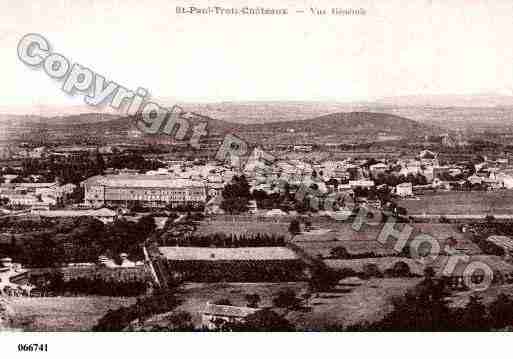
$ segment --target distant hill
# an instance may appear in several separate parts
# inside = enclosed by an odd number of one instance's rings
[[[436,134],[442,132],[439,128],[422,124],[404,117],[384,113],[364,112],[339,112],[309,119],[263,123],[239,123],[220,120],[192,112],[187,115],[192,118],[192,125],[202,122],[207,122],[207,129],[210,136],[219,138],[229,133],[235,134],[250,142],[266,144],[273,143],[285,143],[370,142],[374,141],[379,137],[411,138],[428,134]],[[89,139],[107,143],[111,140],[121,141],[128,138],[130,130],[135,129],[134,122],[127,118],[113,115],[87,114],[60,117],[42,118],[28,118],[24,121],[9,121],[9,125],[15,125],[9,132],[13,134],[23,133],[25,138],[30,139],[31,135],[44,136],[48,141],[64,139],[71,141],[75,138],[79,140]],[[149,139],[153,136],[147,135],[143,139]]]
[[[303,120],[272,122],[264,124],[260,123],[245,124],[228,122],[204,117],[208,122],[209,132],[216,135],[223,135],[227,133],[234,133],[252,142],[271,143],[284,143],[307,142],[319,143],[334,142],[351,142],[351,139],[358,140],[368,138],[369,142],[376,140],[377,135],[393,137],[410,138],[418,136],[438,134],[443,132],[440,128],[422,124],[404,117],[384,113],[362,112],[341,112]]]
[[[382,98],[375,101],[377,103],[383,105],[390,105],[404,107],[404,106],[423,107],[434,107],[441,108],[445,107],[453,108],[457,107],[470,108],[510,107],[510,110],[513,106],[513,89],[510,89],[508,94],[492,93],[486,93],[466,95],[453,95],[449,94],[427,95],[412,95]]]

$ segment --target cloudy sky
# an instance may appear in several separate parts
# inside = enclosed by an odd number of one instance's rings
[[[492,93],[513,94],[513,47],[511,41],[513,30],[513,2],[508,0],[482,1],[473,0],[339,1],[339,7],[366,8],[366,16],[313,16],[308,13],[310,6],[331,9],[338,1],[222,1],[217,2],[160,0],[3,0],[0,6],[0,61],[1,67],[0,108],[27,108],[82,104],[82,96],[69,97],[60,90],[62,83],[51,79],[42,71],[30,69],[18,60],[16,53],[17,43],[25,33],[40,33],[50,41],[53,50],[131,89],[141,86],[149,90],[152,96],[170,101],[219,101],[312,100],[347,101],[416,94],[459,94]],[[253,6],[289,8],[289,16],[224,16],[176,15],[175,6],[210,6],[230,7]],[[299,9],[306,10],[304,14],[295,13]]]

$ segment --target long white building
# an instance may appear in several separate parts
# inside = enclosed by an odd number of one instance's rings
[[[169,175],[118,174],[114,175],[95,176],[88,179],[82,183],[84,190],[84,200],[86,204],[94,206],[110,205],[111,206],[128,207],[132,205],[140,205],[148,207],[163,207],[167,205],[177,206],[184,205],[200,206],[206,202],[206,188],[204,182],[187,179],[177,179]]]

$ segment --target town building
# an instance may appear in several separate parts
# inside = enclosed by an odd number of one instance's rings
[[[402,183],[397,185],[395,189],[396,195],[402,197],[414,196],[413,195],[413,188],[412,183],[408,182],[404,183]]]
[[[27,287],[28,281],[28,272],[25,268],[24,270],[19,263],[13,263],[11,258],[7,257],[0,259],[0,295],[4,294],[11,295],[16,295],[21,294],[21,291]]]
[[[107,206],[129,207],[132,205],[140,205],[146,207],[164,207],[168,205],[175,206],[187,205],[196,206],[204,205],[206,201],[206,188],[203,182],[187,179],[177,179],[168,175],[149,175],[127,174],[95,176],[88,179],[82,183],[85,192],[84,197],[85,204],[96,206],[109,205]]]
[[[357,188],[371,188],[375,186],[375,185],[374,181],[370,180],[356,180],[352,181],[349,181],[349,184],[352,189]]]
[[[388,169],[388,166],[386,164],[382,163],[377,163],[373,165],[372,165],[369,167],[370,171],[373,176],[377,176],[378,174],[383,173]]]

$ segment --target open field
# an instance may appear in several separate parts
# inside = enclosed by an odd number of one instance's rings
[[[291,289],[298,293],[306,291],[308,286],[306,282],[259,283],[238,283],[233,282],[229,283],[188,283],[183,286],[177,297],[184,302],[176,309],[189,312],[192,316],[194,326],[201,327],[201,313],[204,309],[207,302],[215,302],[222,299],[228,299],[233,305],[240,306],[246,306],[247,302],[245,298],[246,294],[257,294],[261,297],[260,307],[268,307],[272,305],[272,299],[278,291],[285,289]],[[146,323],[151,324],[153,322],[158,322],[167,314],[163,314],[152,317],[154,318]]]
[[[417,278],[387,278],[383,279],[377,278],[355,283],[345,284],[341,283],[330,292],[322,293],[308,301],[312,310],[308,312],[293,311],[288,314],[287,319],[294,323],[299,330],[322,330],[345,327],[364,322],[371,323],[382,319],[392,308],[391,299],[397,296],[401,296],[418,284],[423,279]]]
[[[383,279],[356,280],[356,284],[352,282],[345,285],[343,281],[331,291],[316,294],[306,302],[306,310],[278,311],[283,314],[300,330],[326,330],[336,326],[340,328],[359,323],[363,321],[373,322],[382,318],[392,308],[389,301],[392,297],[402,295],[409,289],[417,285],[422,278],[404,278],[396,279],[387,278]],[[177,309],[191,313],[194,326],[201,327],[201,313],[207,301],[213,302],[222,299],[228,299],[233,305],[246,306],[245,294],[258,293],[262,300],[258,307],[271,307],[272,299],[279,290],[290,288],[298,295],[307,291],[307,282],[291,282],[289,283],[217,283],[213,284],[201,283],[192,283],[185,285],[183,291],[178,295],[184,302]],[[156,316],[147,321],[145,325],[164,324],[168,313],[164,313]]]
[[[9,300],[11,306],[15,313],[13,319],[13,327],[21,329],[25,331],[89,331],[106,312],[110,309],[116,309],[122,306],[128,306],[134,304],[137,299],[134,298],[101,297],[93,296],[87,297],[11,297]]]
[[[346,222],[324,221],[315,225],[320,229],[319,233],[307,232],[294,236],[293,242],[308,252],[311,256],[326,258],[330,258],[330,251],[334,248],[342,246],[351,254],[356,255],[367,253],[373,253],[379,256],[395,256],[399,254],[394,248],[398,240],[390,236],[385,243],[377,242],[384,225],[380,223],[374,224],[365,224],[358,230],[353,227],[352,223]],[[413,239],[420,234],[426,234],[438,241],[442,250],[450,237],[457,240],[456,248],[469,256],[483,253],[478,246],[472,242],[470,234],[461,232],[458,224],[430,223],[408,224],[414,227],[409,238]],[[218,221],[202,222],[198,230],[198,234],[206,235],[220,232],[228,234],[261,233],[282,235],[289,239],[288,228],[288,223],[260,222],[256,221],[252,222],[244,221],[245,222]],[[400,232],[405,225],[398,223],[393,227]]]
[[[412,199],[407,199],[399,201],[399,205],[406,208],[409,214],[435,214],[439,215],[448,214],[513,214],[513,190],[500,190],[488,192],[479,191],[469,192],[451,192],[420,196],[418,200]]]

